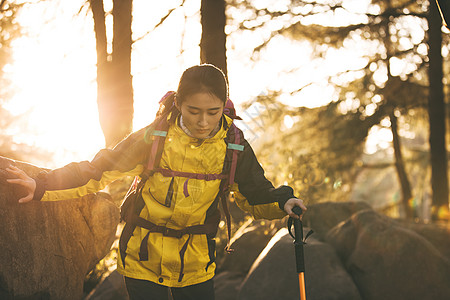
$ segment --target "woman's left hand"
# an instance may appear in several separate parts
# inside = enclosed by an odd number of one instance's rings
[[[285,203],[284,208],[285,212],[291,217],[299,220],[300,216],[296,215],[292,210],[295,206],[299,206],[302,210],[303,211],[302,216],[307,209],[302,200],[297,198],[291,198]]]
[[[24,171],[16,167],[17,166],[10,165],[10,166],[5,169],[9,172],[9,173],[15,177],[16,178],[7,179],[7,182],[13,184],[17,184],[25,188],[27,192],[25,196],[18,200],[19,203],[25,203],[29,202],[34,198],[34,194],[36,190],[36,181],[25,173]]]

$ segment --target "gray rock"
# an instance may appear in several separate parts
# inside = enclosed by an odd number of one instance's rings
[[[315,238],[318,239],[323,240],[328,231],[341,222],[345,221],[355,213],[362,210],[370,209],[370,206],[364,202],[342,202],[338,203],[330,202],[324,202],[322,203],[308,205],[308,209],[303,216],[303,223],[305,227],[309,227],[313,229],[315,233]]]
[[[409,222],[401,220],[399,220],[399,225],[411,230],[417,233],[432,243],[435,248],[443,255],[450,260],[450,227],[445,224],[426,224],[413,222]]]
[[[299,284],[298,277],[295,266],[296,266],[293,240],[287,233],[287,229],[281,229],[272,239],[255,262],[241,287],[238,298],[240,300],[271,300],[273,299],[294,300],[299,300]],[[361,298],[357,289],[351,278],[345,270],[336,254],[330,246],[312,237],[307,240],[307,244],[304,246],[305,266],[305,282],[307,299],[312,300],[316,299],[319,300],[325,299],[360,300]]]
[[[215,300],[236,300],[241,285],[246,275],[239,272],[226,271],[216,275],[214,278],[215,292]]]
[[[36,176],[42,169],[28,164],[16,162],[5,158],[0,157],[0,222],[2,230],[0,237],[0,248],[3,252],[0,256],[0,299],[81,299],[83,295],[83,282],[86,275],[95,265],[101,259],[108,253],[115,237],[116,229],[119,219],[119,212],[117,207],[109,201],[96,195],[89,195],[79,199],[53,202],[42,202],[34,201],[21,205],[17,201],[23,193],[17,186],[6,183],[5,179],[9,175],[3,170],[10,164],[15,164],[31,176]]]
[[[221,260],[217,263],[217,273],[220,273],[224,271],[239,273],[246,275],[255,260],[273,236],[278,230],[280,226],[283,227],[285,223],[254,220],[243,224],[236,232],[231,241],[232,245],[231,246],[235,251],[230,254],[225,254]]]
[[[401,226],[396,222],[371,210],[365,210],[357,213],[351,218],[332,229],[328,234],[326,240],[336,249],[357,286],[363,299],[393,299],[450,299],[450,263],[427,239],[413,231]]]
[[[125,284],[124,277],[115,270],[111,274],[102,280],[99,284],[84,300],[127,300],[129,299],[126,288]]]
[[[279,228],[284,226],[285,221],[269,221],[253,220],[245,223],[238,229],[232,239],[232,247],[235,251],[230,254],[226,254],[219,261],[217,265],[217,274],[214,279],[215,287],[216,300],[232,300],[236,299],[240,286],[255,260]]]

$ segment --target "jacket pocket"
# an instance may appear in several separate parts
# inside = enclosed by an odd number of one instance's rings
[[[160,204],[170,208],[172,201],[176,195],[174,177],[165,177],[158,173],[155,173],[149,180],[149,182],[145,189],[149,193],[150,197]]]

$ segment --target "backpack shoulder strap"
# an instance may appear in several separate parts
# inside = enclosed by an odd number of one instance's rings
[[[165,123],[163,118],[158,118],[153,124],[149,126],[145,134],[144,139],[149,142],[152,141],[151,148],[149,154],[147,166],[144,167],[144,171],[138,176],[135,177],[120,207],[121,220],[125,220],[127,223],[130,219],[129,214],[135,213],[136,200],[140,194],[142,189],[154,170],[154,169],[158,167],[160,162],[167,132],[169,126],[167,120]]]
[[[244,150],[243,139],[244,141],[242,131],[238,129],[233,122],[227,134],[227,152],[231,152],[231,163],[230,167],[229,174],[228,186],[231,187],[234,183],[235,174],[236,170],[239,152],[241,152]],[[231,130],[231,135],[230,133]]]
[[[156,120],[153,123],[148,129],[145,135],[145,139],[149,141],[152,140],[152,144],[148,159],[148,163],[146,168],[140,177],[145,181],[154,171],[159,165],[161,158],[165,141],[169,127],[169,118],[177,117],[170,114],[170,108],[166,110],[161,109],[170,103],[164,103],[170,101],[169,97],[173,96],[174,92],[169,90],[162,98],[159,102],[160,106],[160,111],[158,111]],[[175,103],[171,102],[171,107]],[[161,112],[165,111],[166,113]]]
[[[225,249],[228,253],[235,251],[231,247],[230,243],[231,239],[231,217],[228,206],[228,199],[231,186],[234,184],[234,180],[239,152],[242,152],[244,149],[243,142],[244,140],[242,131],[240,130],[232,123],[227,133],[225,140],[227,147],[223,169],[223,174],[228,174],[228,176],[222,180],[221,185],[221,189],[220,194],[221,204],[223,211],[225,215],[227,227],[227,245]]]
[[[150,127],[146,134],[146,139],[151,139],[152,143],[151,148],[149,154],[147,166],[141,176],[142,180],[147,180],[154,170],[159,167],[160,162],[169,126],[169,123],[166,116],[162,116],[157,120],[155,122],[155,127]]]

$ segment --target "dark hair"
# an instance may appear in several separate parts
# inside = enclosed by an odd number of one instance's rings
[[[181,104],[186,98],[195,94],[204,92],[212,94],[221,100],[225,104],[228,98],[228,86],[226,78],[223,72],[218,68],[210,64],[201,64],[189,68],[184,71],[180,79],[176,95],[177,101]]]
[[[179,105],[188,97],[200,93],[210,93],[218,98],[225,104],[228,98],[228,86],[226,77],[220,69],[210,64],[202,64],[200,65],[192,66],[184,71],[180,79],[177,91],[178,92],[170,94],[161,102],[161,106],[157,116],[171,112],[173,113],[171,117],[176,117],[179,112],[174,104],[175,96]]]

